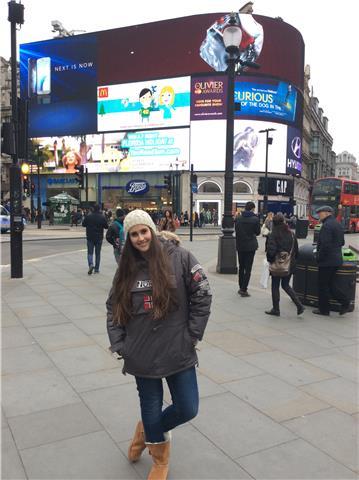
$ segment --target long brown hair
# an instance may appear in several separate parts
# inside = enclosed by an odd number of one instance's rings
[[[132,305],[131,290],[136,277],[140,270],[147,267],[149,272],[149,276],[152,283],[153,317],[156,320],[163,318],[171,309],[177,306],[176,289],[176,285],[171,283],[170,276],[172,269],[168,253],[161,244],[155,233],[151,230],[152,239],[146,260],[132,244],[128,235],[122,252],[120,265],[115,276],[113,287],[113,320],[114,324],[126,325],[130,321],[132,314]]]

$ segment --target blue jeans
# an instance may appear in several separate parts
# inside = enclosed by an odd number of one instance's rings
[[[172,404],[163,410],[163,386],[162,379],[155,379],[136,377],[137,389],[139,393],[142,419],[144,426],[146,442],[152,443],[165,442],[164,432],[168,432],[176,427],[189,421],[198,414],[199,398],[196,371],[194,367],[165,378],[167,382],[172,398]]]
[[[89,267],[93,266],[93,254],[95,249],[95,259],[96,257],[95,264],[95,271],[99,271],[100,262],[101,254],[102,240],[95,242],[91,240],[87,240],[88,259],[88,263]]]

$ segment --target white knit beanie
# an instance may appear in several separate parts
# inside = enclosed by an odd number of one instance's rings
[[[136,209],[127,214],[124,221],[124,228],[126,233],[128,233],[132,227],[136,226],[137,225],[145,225],[147,226],[155,232],[156,232],[156,227],[154,223],[149,214],[145,212],[146,211],[140,209]]]

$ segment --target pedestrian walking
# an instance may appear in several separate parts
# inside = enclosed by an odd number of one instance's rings
[[[296,259],[298,255],[298,243],[294,233],[292,233],[282,214],[276,214],[273,218],[273,229],[268,238],[266,249],[266,253],[269,264],[269,269],[272,280],[271,293],[272,291],[272,309],[264,312],[269,315],[280,316],[280,286],[291,299],[297,307],[297,315],[304,313],[304,308],[290,284],[291,277],[294,272]]]
[[[260,224],[258,216],[254,214],[255,206],[254,202],[246,202],[245,209],[239,217],[237,217],[235,225],[236,239],[236,246],[238,254],[239,266],[239,289],[238,293],[243,297],[249,297],[248,289],[255,253],[258,248],[258,242],[256,237],[260,234]]]
[[[348,298],[337,286],[335,282],[335,276],[338,269],[343,264],[342,253],[342,246],[345,244],[343,226],[333,217],[334,210],[329,206],[322,206],[316,211],[319,215],[322,225],[319,232],[316,257],[318,265],[318,309],[313,310],[314,314],[330,316],[330,295],[341,304],[340,312],[341,316],[349,311],[350,302]]]
[[[159,230],[162,231],[166,231],[175,232],[176,228],[176,225],[171,211],[166,209],[164,217],[161,220],[159,226]]]
[[[113,246],[114,252],[114,257],[118,265],[119,263],[120,257],[123,247],[125,241],[124,228],[123,224],[125,216],[125,212],[121,209],[116,209],[116,218],[109,227],[106,233],[106,240]]]
[[[77,228],[78,217],[77,212],[74,208],[71,212],[71,227],[73,227],[75,225]]]
[[[199,399],[195,366],[198,362],[195,346],[202,338],[210,314],[211,294],[207,278],[200,264],[190,252],[181,247],[177,236],[167,231],[156,234],[156,228],[150,216],[142,210],[136,210],[126,216],[124,225],[127,236],[120,262],[107,302],[107,326],[112,352],[117,352],[124,360],[123,372],[135,376],[140,403],[142,421],[138,422],[133,439],[128,450],[128,457],[131,462],[136,462],[147,447],[154,463],[147,479],[154,480],[166,480],[169,466],[171,430],[195,417],[198,411]],[[173,403],[163,410],[163,378],[168,383]]]
[[[104,230],[108,228],[108,225],[105,217],[100,211],[99,205],[95,205],[93,208],[93,212],[87,215],[82,222],[82,226],[86,228],[88,266],[89,266],[88,274],[90,275],[94,272],[95,273],[99,273],[101,250],[103,240]],[[94,249],[95,251],[95,267],[93,261]]]

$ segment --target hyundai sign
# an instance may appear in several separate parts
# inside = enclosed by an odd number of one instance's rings
[[[302,167],[302,137],[301,132],[299,129],[289,126],[287,136],[287,148],[286,171],[287,174],[296,175],[301,175]]]
[[[125,188],[127,193],[131,194],[132,195],[140,195],[144,194],[148,192],[150,188],[150,186],[148,182],[144,180],[132,180],[127,183]]]

